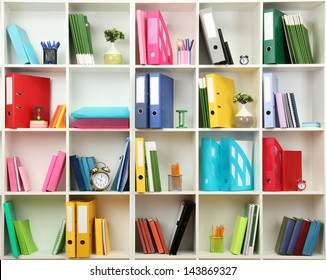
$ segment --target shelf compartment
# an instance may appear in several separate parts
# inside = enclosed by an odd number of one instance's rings
[[[207,259],[216,258],[220,259],[249,258],[260,258],[259,246],[260,240],[259,236],[260,226],[258,223],[254,255],[234,255],[230,252],[230,248],[236,216],[238,215],[243,216],[245,213],[245,202],[251,202],[260,205],[260,200],[259,195],[251,194],[241,195],[215,194],[211,195],[199,194],[199,204],[198,208],[199,212],[198,230],[199,244],[199,258],[209,258]],[[224,238],[224,253],[218,254],[213,254],[209,252],[209,237],[212,231],[212,227],[217,225],[224,225],[225,229]],[[259,220],[261,222],[261,214]]]
[[[323,159],[322,161],[322,156],[325,152],[324,147],[324,143],[325,139],[322,131],[292,131],[286,129],[282,131],[263,131],[263,137],[274,137],[280,143],[281,147],[285,150],[298,150],[302,151],[302,179],[306,181],[306,191],[311,192],[317,192],[324,191],[325,182],[324,171],[325,167]]]
[[[252,127],[256,128],[260,127],[262,120],[261,121],[260,105],[261,99],[260,90],[260,72],[259,68],[255,67],[246,68],[240,67],[225,68],[221,67],[216,68],[206,67],[200,67],[199,77],[204,77],[208,74],[213,73],[234,80],[234,84],[235,94],[240,92],[249,94],[254,97],[255,101],[252,103],[247,103],[246,106],[249,111],[253,114],[254,118],[254,123]],[[241,109],[240,104],[237,104],[237,109],[239,110]]]
[[[31,186],[31,192],[41,192],[42,188],[52,156],[52,155],[57,154],[59,150],[66,152],[66,136],[64,131],[22,131],[11,131],[13,132],[5,131],[5,156],[18,156],[23,167],[24,166],[27,172]],[[66,191],[66,168],[64,170],[58,186],[58,191]],[[4,163],[3,170],[3,174],[7,174],[7,165]],[[4,188],[8,190],[8,187]]]
[[[313,254],[311,257],[307,256],[285,256],[276,254],[274,250],[281,225],[283,216],[303,218],[306,219],[318,219],[325,223],[325,214],[324,195],[314,195],[298,196],[294,194],[276,194],[274,195],[264,195],[263,198],[263,238],[263,254],[265,259],[285,258],[314,259],[323,258],[325,251],[324,247],[325,242],[324,237],[324,232],[321,231]]]
[[[176,196],[164,195],[151,196],[145,195],[137,195],[135,201],[135,218],[157,218],[160,223],[167,247],[170,249],[170,245],[172,241],[174,230],[178,216],[179,211],[182,201],[186,199],[187,200],[195,201],[195,196],[191,195],[180,195]],[[191,215],[176,255],[169,257],[173,258],[190,258],[195,256],[195,214],[197,206],[196,205]],[[136,226],[135,227],[135,250],[137,259],[145,256],[142,252],[142,250]],[[158,258],[167,258],[167,254],[160,254],[156,253],[151,255],[151,257]],[[146,207],[142,206],[146,205]]]
[[[130,219],[130,196],[122,194],[120,195],[96,195],[96,193],[92,195],[69,195],[69,200],[85,200],[96,199],[96,217],[104,217],[107,219],[109,235],[110,246],[111,250],[107,256],[98,256],[93,253],[90,258],[93,259],[121,259],[130,257],[130,249],[131,247],[130,242],[131,238]]]
[[[188,128],[193,128],[197,127],[196,110],[197,107],[196,102],[197,91],[196,74],[194,69],[186,69],[190,71],[185,71],[183,68],[180,72],[178,68],[170,68],[166,69],[158,68],[138,68],[136,73],[149,73],[147,74],[156,73],[162,73],[174,79],[174,128],[178,127],[179,123],[178,118],[179,116],[176,110],[188,110],[185,114],[185,126]],[[136,95],[136,88],[134,95],[135,97]],[[134,100],[136,103],[136,96]]]
[[[125,144],[125,139],[129,137],[129,133],[124,131],[123,132],[113,131],[115,132],[101,131],[94,131],[90,133],[89,131],[74,131],[70,133],[70,155],[76,155],[80,157],[85,156],[94,156],[97,162],[103,162],[110,168],[111,172],[110,171],[111,182],[112,182],[117,172],[119,161],[120,156],[124,154]],[[70,159],[67,158],[67,163],[70,167],[70,190],[77,191],[78,189],[71,165],[70,164]],[[130,184],[133,184],[131,179],[129,179]],[[128,185],[126,188],[130,188]]]
[[[53,195],[49,196],[39,195],[30,195],[26,196],[20,195],[7,195],[5,199],[7,201],[12,200],[13,202],[17,219],[21,220],[25,219],[29,219],[33,239],[36,244],[38,251],[30,255],[21,255],[18,259],[65,259],[65,253],[61,253],[57,255],[52,255],[52,249],[59,229],[62,221],[65,217],[65,195]],[[4,254],[5,258],[12,258],[8,233],[5,227],[5,245]]]
[[[249,59],[249,64],[257,64],[261,62],[260,51],[260,6],[258,2],[246,3],[240,3],[200,3],[198,8],[202,9],[212,7],[213,13],[217,28],[221,28],[223,33],[224,41],[228,42],[234,64],[240,65],[239,59],[241,55],[248,55]],[[201,26],[200,28],[199,37],[199,65],[211,64],[208,53],[201,30]],[[200,20],[199,15],[198,17],[198,23]]]
[[[148,141],[156,141],[156,143],[160,173],[162,191],[168,191],[168,175],[171,174],[171,165],[174,164],[179,163],[182,176],[182,191],[192,191],[196,190],[196,175],[194,171],[197,169],[197,160],[195,154],[195,145],[196,141],[194,132],[175,131],[157,132],[146,131],[137,131],[136,137],[143,137],[145,142]],[[166,145],[166,143],[170,143],[170,145]],[[178,193],[177,191],[172,193]]]
[[[199,148],[198,152],[199,162],[199,188],[201,191],[201,178],[202,174],[201,157],[201,139],[208,137],[216,139],[219,142],[222,137],[230,137],[237,141],[253,141],[253,149],[252,164],[254,180],[254,189],[251,191],[259,191],[261,187],[261,181],[260,168],[261,164],[260,151],[260,147],[259,149],[260,144],[259,133],[250,131],[238,131],[240,132],[232,131],[223,131],[213,130],[211,131],[201,131],[199,134]],[[235,192],[240,194],[243,192],[241,191]],[[246,194],[249,191],[245,191]],[[209,191],[206,193],[210,193]]]
[[[61,44],[58,50],[58,64],[65,64],[66,60],[66,55],[67,43],[66,41],[67,35],[65,5],[64,3],[39,3],[17,2],[10,3],[9,1],[4,4],[4,26],[6,27],[11,24],[16,24],[25,30],[31,44],[34,49],[39,62],[41,65],[43,62],[43,50],[40,44],[41,41],[51,41],[60,42]],[[10,64],[19,64],[18,59],[8,34],[5,38],[5,63]],[[50,33],[52,37],[48,37]]]
[[[134,36],[130,32],[130,3],[69,3],[69,13],[81,13],[87,16],[88,21],[90,25],[90,29],[95,63],[97,65],[104,65],[104,55],[110,47],[110,43],[105,41],[104,30],[112,28],[116,28],[124,33],[126,39],[116,41],[116,48],[119,50],[123,57],[122,65],[129,65],[131,62],[131,58],[130,51],[131,47],[130,45],[133,40],[130,36]],[[70,50],[69,57],[70,64],[77,64],[77,63],[72,40],[70,39]]]

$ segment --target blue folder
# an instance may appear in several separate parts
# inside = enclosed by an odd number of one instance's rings
[[[137,73],[136,76],[136,84],[135,95],[136,93],[135,102],[135,127],[138,128],[148,128],[149,126],[149,75],[146,73]]]
[[[264,73],[263,83],[264,93],[264,128],[274,128],[278,126],[277,123],[277,118],[275,102],[275,98],[274,94],[279,91],[278,90],[278,85],[277,78],[274,73]]]
[[[150,88],[149,98],[150,102],[149,107],[149,128],[174,128],[174,79],[162,73],[152,73],[148,75],[150,80],[149,84]]]

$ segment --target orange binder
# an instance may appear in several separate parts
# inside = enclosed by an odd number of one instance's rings
[[[76,207],[77,217],[77,258],[87,258],[92,254],[93,250],[93,236],[94,220],[96,213],[96,200],[95,199],[88,201],[77,201]]]
[[[62,109],[62,104],[58,104],[60,105],[57,105],[56,109],[53,115],[48,127],[51,128],[55,128],[55,124],[56,124],[60,113],[61,107]]]
[[[152,65],[173,64],[173,57],[172,48],[168,31],[162,15],[159,10],[148,10],[147,13],[147,63]]]
[[[263,191],[282,191],[282,154],[283,150],[281,146],[275,138],[272,137],[268,138],[263,138]]]
[[[66,256],[69,258],[75,258],[77,254],[76,253],[76,205],[77,201],[70,201],[66,202],[66,246],[65,244],[66,250]]]
[[[62,104],[60,108],[60,109],[56,123],[54,125],[55,128],[66,128],[65,120],[66,110],[66,104]]]
[[[5,116],[6,128],[30,128],[30,120],[34,120],[34,106],[43,107],[43,119],[49,122],[50,106],[50,79],[51,78],[12,73],[14,74],[6,74],[6,112]]]
[[[167,245],[165,241],[165,239],[161,228],[160,223],[158,219],[154,219],[157,230],[160,237],[160,238],[164,251],[165,254],[168,254],[169,252]]]
[[[141,226],[141,222],[139,218],[136,218],[136,226],[140,241],[141,241],[141,245],[144,253],[147,254],[147,249],[145,241],[145,239],[142,227]]]
[[[235,127],[236,104],[233,101],[233,97],[235,94],[234,80],[214,73],[206,74],[206,80],[208,100],[208,108],[209,114],[210,128],[214,128],[218,127],[229,128]]]

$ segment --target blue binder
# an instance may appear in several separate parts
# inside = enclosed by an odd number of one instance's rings
[[[220,150],[220,145],[215,139],[211,138],[201,138],[201,167],[202,165],[201,172],[201,189],[204,191],[219,191],[220,189]]]
[[[278,126],[277,123],[276,113],[275,98],[274,93],[278,92],[278,83],[277,78],[274,73],[265,73],[263,74],[264,104],[264,128],[274,128]]]
[[[221,178],[221,191],[238,191],[253,190],[254,183],[253,182],[253,171],[251,163],[248,156],[252,157],[252,155],[247,155],[241,147],[238,142],[231,138],[227,137],[221,139]]]
[[[149,110],[149,128],[174,128],[174,79],[162,73],[151,73],[149,75],[150,83],[149,81],[150,90],[149,101],[150,99]]]
[[[135,127],[138,128],[148,128],[149,126],[149,75],[146,73],[138,73],[136,74],[135,85],[135,96]]]

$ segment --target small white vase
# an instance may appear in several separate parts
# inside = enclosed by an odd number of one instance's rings
[[[241,108],[235,116],[235,119],[236,127],[241,128],[251,128],[254,122],[254,118],[251,112],[246,108],[246,104],[240,104],[242,105]]]
[[[114,43],[111,43],[111,47],[104,55],[104,63],[107,64],[121,64],[122,62],[122,57],[121,53],[117,50]]]

